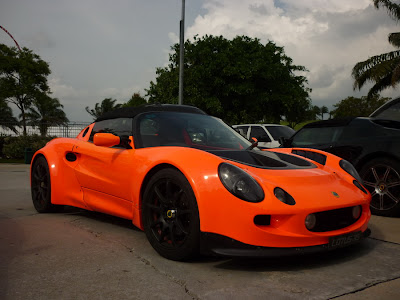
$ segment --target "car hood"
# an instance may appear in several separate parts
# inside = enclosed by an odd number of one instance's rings
[[[296,156],[287,154],[269,151],[243,150],[212,150],[208,152],[218,156],[222,158],[247,165],[258,168],[269,169],[301,169],[318,168],[314,164],[306,160]]]
[[[335,170],[329,167],[324,166],[319,167],[308,160],[292,155],[282,153],[267,151],[219,151],[210,151],[210,152],[224,159],[230,160],[238,164],[250,166],[246,169],[261,185],[265,193],[265,198],[262,203],[271,213],[283,209],[289,214],[294,211],[312,208],[317,211],[322,210],[333,209],[345,206],[350,206],[355,204],[355,198],[360,203],[366,202],[369,196],[365,194],[345,178],[340,170]],[[274,196],[273,191],[277,187],[283,188],[287,192],[295,199],[297,205],[291,206],[282,203]]]

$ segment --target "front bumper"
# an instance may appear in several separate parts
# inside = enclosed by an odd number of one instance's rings
[[[333,247],[328,244],[326,244],[304,247],[263,247],[246,244],[225,236],[212,233],[207,233],[203,232],[201,235],[201,252],[204,254],[231,257],[274,257],[291,256],[309,254],[330,251],[359,243],[371,234],[371,231],[368,227],[361,235],[361,239],[353,240],[350,242]]]

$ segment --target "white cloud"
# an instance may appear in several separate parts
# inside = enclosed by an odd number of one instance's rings
[[[221,35],[227,38],[232,38],[238,35],[245,35],[258,38],[265,44],[269,39],[279,46],[283,46],[287,55],[293,58],[294,64],[303,65],[310,71],[307,75],[310,86],[313,90],[311,96],[315,105],[332,105],[347,96],[366,94],[369,89],[365,88],[360,92],[352,90],[351,70],[356,63],[374,55],[386,52],[392,49],[387,40],[388,33],[398,31],[395,24],[387,15],[387,11],[379,11],[373,8],[371,0],[359,0],[355,1],[341,0],[330,1],[326,0],[304,0],[300,1],[282,0],[204,0],[204,7],[207,12],[196,18],[194,24],[187,29],[187,38],[196,35],[202,36],[206,34]]]

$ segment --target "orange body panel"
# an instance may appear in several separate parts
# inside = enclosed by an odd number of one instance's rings
[[[325,166],[312,162],[319,168],[288,170],[271,170],[249,166],[227,160],[207,152],[187,147],[156,147],[136,149],[109,148],[97,146],[88,141],[89,134],[83,136],[83,132],[75,139],[55,139],[36,153],[34,159],[40,154],[46,157],[51,174],[52,203],[75,206],[106,213],[129,219],[138,227],[143,229],[141,218],[141,196],[145,177],[154,168],[161,165],[176,168],[187,178],[194,192],[199,210],[201,231],[223,235],[247,244],[268,247],[299,247],[327,244],[329,237],[356,231],[365,231],[370,217],[369,203],[371,197],[354,186],[352,177],[341,169],[339,165],[340,158],[317,150],[313,151],[322,153],[328,157]],[[218,175],[218,167],[223,161],[239,166],[251,175],[264,190],[265,198],[262,202],[252,203],[241,200],[230,193],[222,184]],[[356,223],[343,229],[326,232],[309,232],[305,226],[305,218],[310,213],[352,206],[361,205],[363,210],[362,215]],[[273,194],[274,187],[282,187],[296,199],[296,205],[291,206],[281,203]],[[271,224],[267,226],[256,225],[253,218],[258,215],[271,215]],[[70,152],[76,157],[76,161],[68,161],[65,156]],[[291,149],[272,149],[277,152],[291,153]],[[335,197],[332,192],[337,193],[340,197]]]

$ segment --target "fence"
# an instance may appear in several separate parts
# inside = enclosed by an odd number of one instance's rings
[[[48,126],[46,136],[59,137],[76,137],[86,126],[91,123],[86,123],[82,122],[82,123],[71,122],[63,125],[55,126]],[[23,134],[23,127],[18,123],[2,123],[0,126],[0,136],[18,136]],[[35,135],[33,134],[41,135],[40,131],[38,126],[27,126],[26,129],[28,135]],[[15,132],[9,128],[15,128]]]

